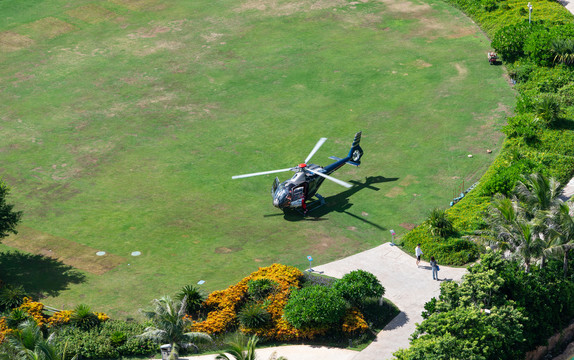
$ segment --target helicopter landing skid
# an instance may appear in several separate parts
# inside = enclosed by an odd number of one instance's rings
[[[305,216],[309,213],[321,207],[326,204],[324,197],[318,194],[313,195],[318,199],[314,201],[307,206],[307,212],[304,212],[299,209],[296,210],[302,215]]]

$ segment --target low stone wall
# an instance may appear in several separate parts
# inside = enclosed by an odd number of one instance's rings
[[[569,326],[562,330],[561,332],[554,335],[548,339],[548,346],[540,346],[536,349],[527,353],[525,359],[526,360],[542,360],[547,353],[555,349],[556,347],[566,343],[572,342],[574,338],[574,321],[572,321]]]

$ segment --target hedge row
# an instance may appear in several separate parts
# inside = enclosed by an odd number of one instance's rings
[[[534,12],[532,25],[528,21],[528,12],[523,2],[512,0],[502,1],[480,0],[446,0],[453,5],[459,8],[477,22],[493,40],[494,49],[505,59],[511,78],[515,81],[518,98],[514,116],[509,118],[503,130],[507,137],[500,153],[474,189],[459,202],[447,210],[447,217],[453,225],[453,230],[449,237],[443,238],[431,235],[429,220],[404,236],[401,240],[405,250],[413,254],[415,246],[419,243],[428,257],[434,256],[441,264],[460,265],[475,260],[479,254],[478,246],[465,242],[468,235],[475,238],[477,233],[485,227],[484,216],[493,194],[498,193],[509,194],[522,174],[538,173],[555,178],[564,186],[574,174],[574,66],[574,18],[564,7],[554,1],[532,1]]]

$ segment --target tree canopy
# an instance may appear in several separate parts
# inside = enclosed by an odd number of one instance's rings
[[[7,236],[11,233],[16,234],[16,226],[19,222],[22,215],[22,211],[14,211],[14,205],[6,203],[6,199],[10,190],[8,186],[0,179],[0,239],[1,239]]]

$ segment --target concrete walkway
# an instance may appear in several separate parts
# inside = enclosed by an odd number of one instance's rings
[[[417,323],[422,321],[421,314],[424,308],[424,304],[432,298],[440,294],[440,282],[445,281],[459,281],[466,272],[466,268],[452,268],[444,266],[440,267],[439,275],[440,281],[433,280],[431,269],[428,263],[421,262],[417,268],[415,259],[390,243],[386,243],[380,246],[335,262],[316,267],[316,271],[324,271],[324,274],[339,278],[352,270],[361,269],[372,273],[377,276],[386,291],[385,297],[392,301],[402,312],[378,334],[377,339],[366,348],[355,356],[352,360],[382,360],[392,358],[392,353],[401,348],[407,348],[409,344],[409,337],[414,331]]]
[[[415,259],[389,243],[377,247],[328,264],[314,267],[315,271],[338,278],[354,270],[361,269],[372,273],[377,276],[386,291],[385,297],[392,301],[401,311],[378,335],[376,340],[370,344],[367,348],[360,352],[336,348],[309,346],[286,346],[261,349],[257,350],[258,358],[267,360],[274,351],[277,356],[283,356],[290,360],[369,360],[373,359],[383,360],[392,358],[392,353],[399,349],[408,347],[410,335],[414,332],[416,324],[422,321],[421,313],[424,308],[424,304],[432,298],[440,294],[440,282],[445,281],[459,281],[466,272],[465,268],[451,268],[444,266],[440,267],[439,275],[440,281],[433,280],[431,269],[428,263],[422,261],[418,268]],[[192,360],[213,360],[216,355],[188,356]]]

